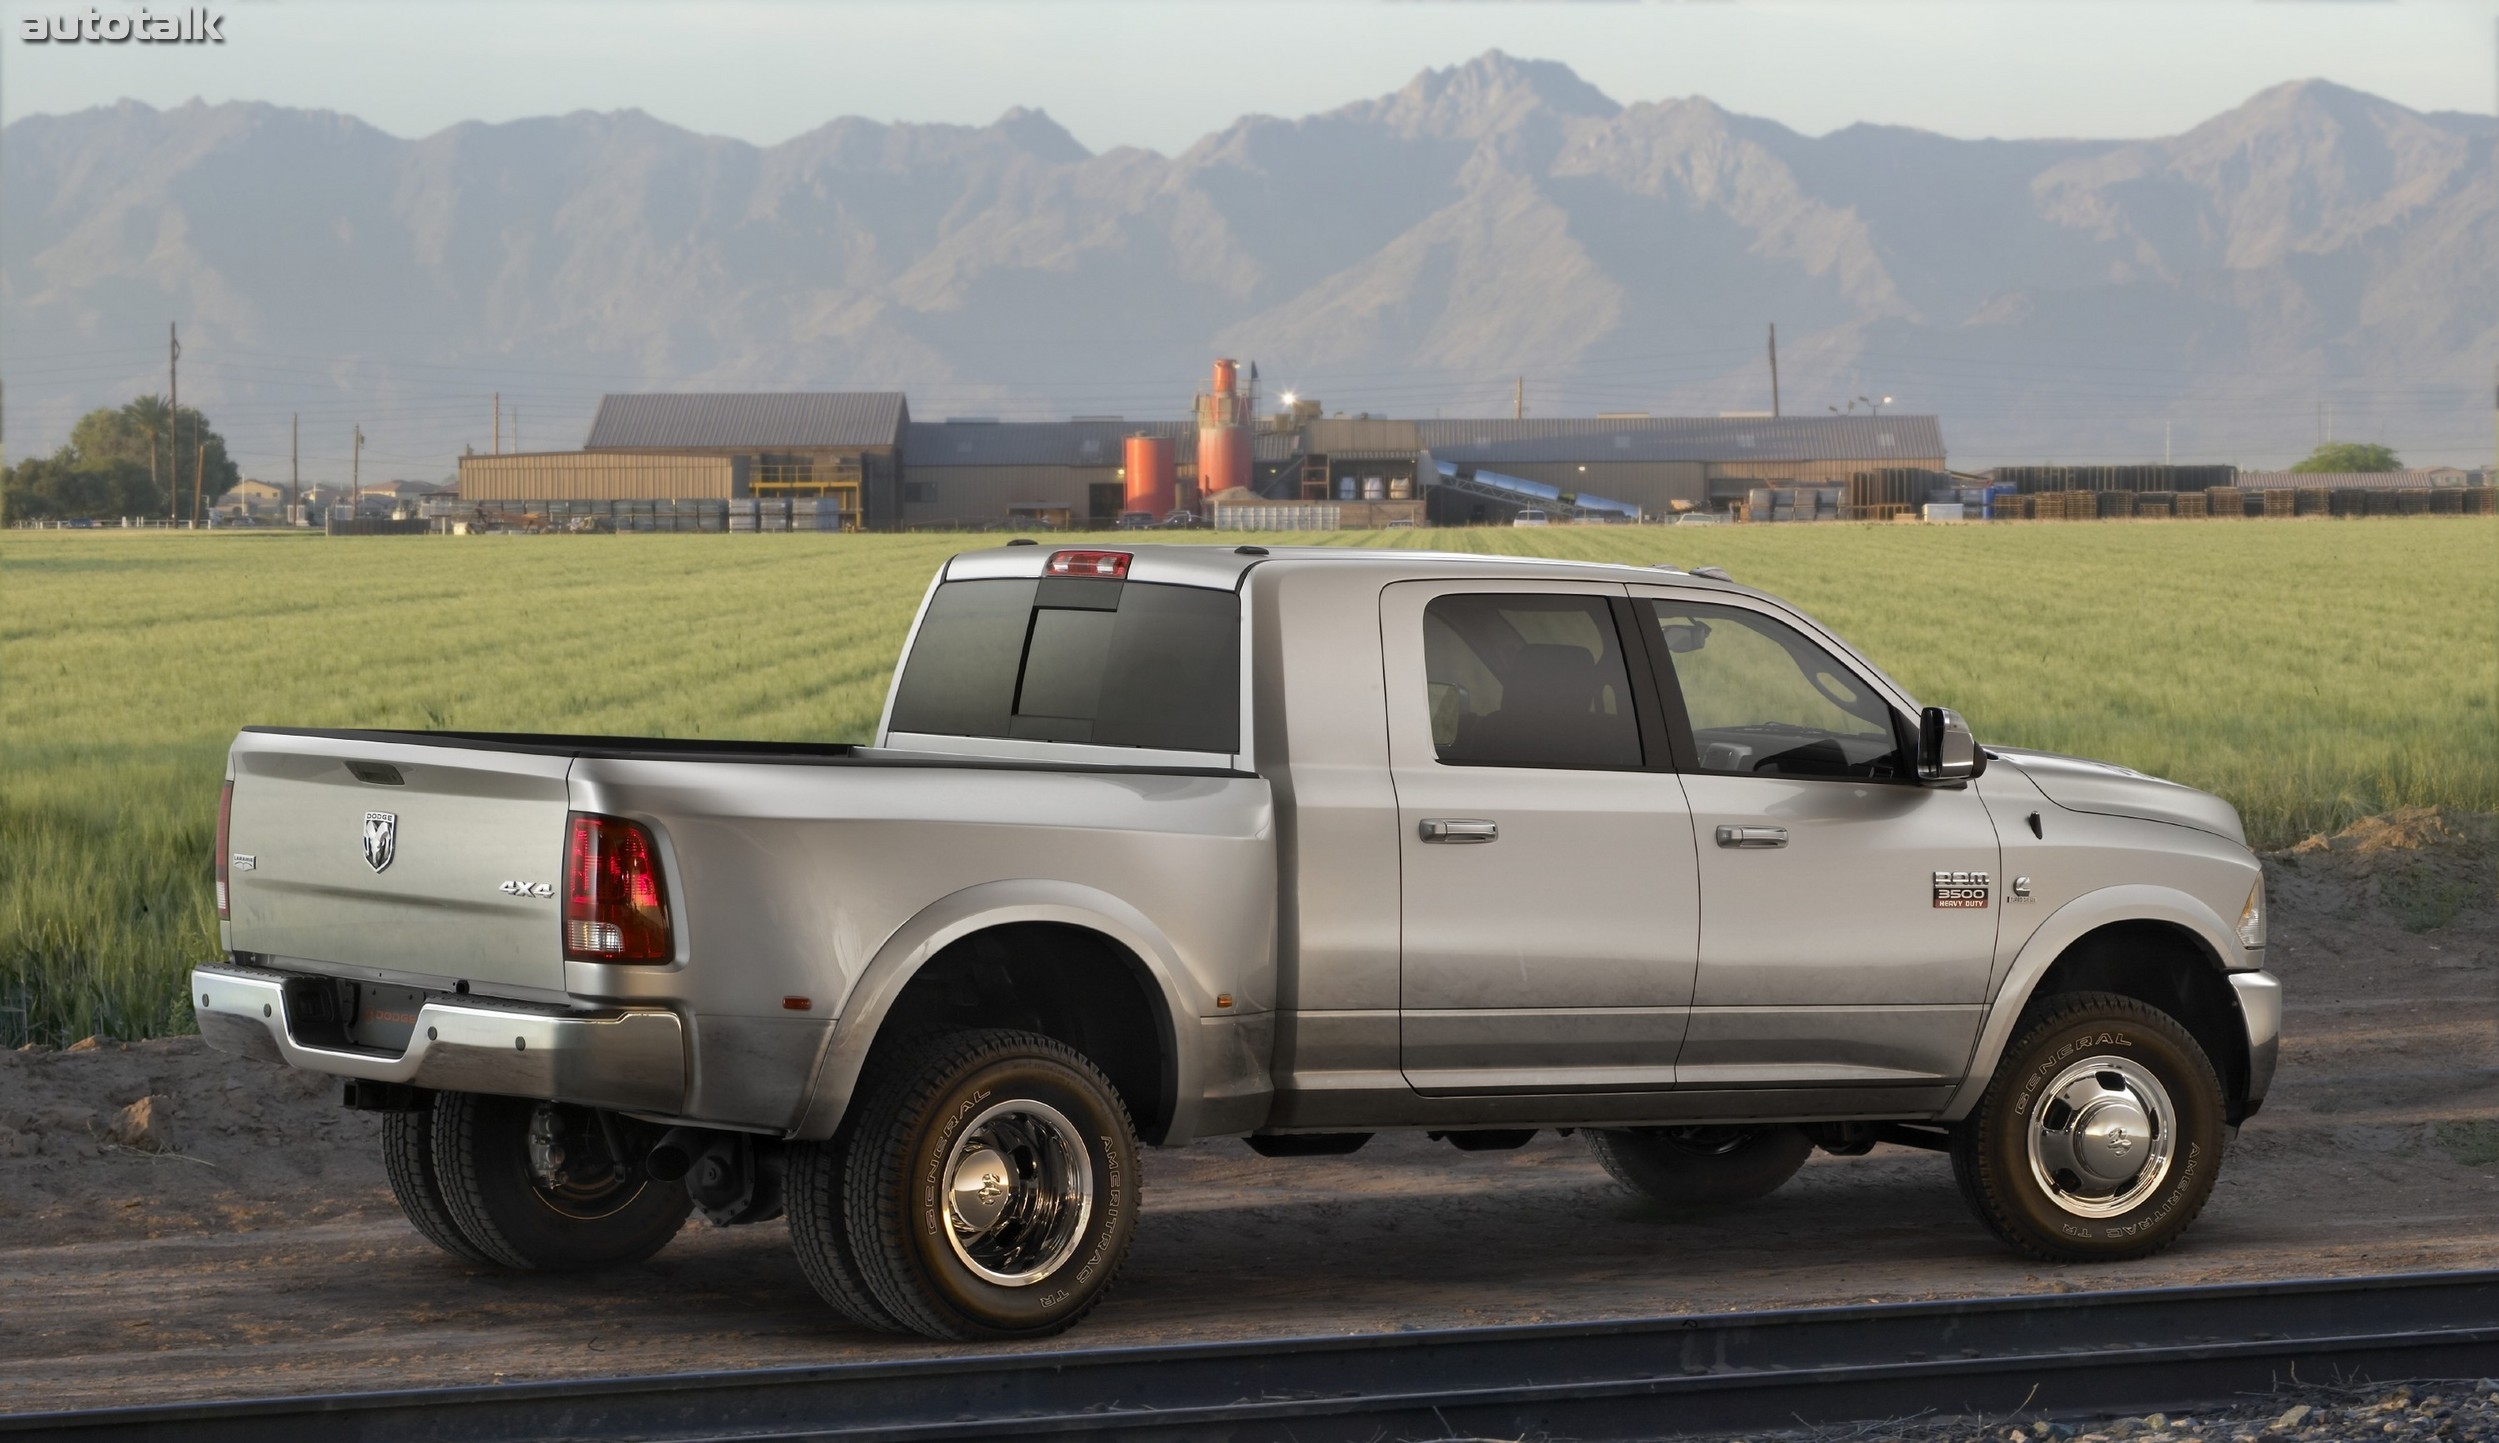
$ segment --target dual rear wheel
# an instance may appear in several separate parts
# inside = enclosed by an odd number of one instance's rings
[[[1101,1070],[1064,1043],[1033,1033],[996,1029],[943,1034],[897,1049],[864,1086],[851,1116],[833,1140],[794,1146],[788,1200],[792,1241],[805,1276],[836,1310],[867,1326],[960,1340],[1047,1336],[1071,1326],[1101,1301],[1129,1248],[1139,1203],[1138,1144],[1126,1108]]]
[[[559,1103],[479,1094],[438,1093],[423,1108],[384,1115],[385,1172],[402,1210],[423,1237],[450,1254],[477,1265],[535,1271],[575,1271],[642,1261],[668,1245],[691,1211],[691,1200],[682,1184],[655,1182],[641,1168],[655,1135],[647,1126],[617,1115]]]

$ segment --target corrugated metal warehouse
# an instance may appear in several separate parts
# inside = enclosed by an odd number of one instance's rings
[[[1904,415],[1799,417],[1622,417],[1425,421],[1413,423],[1434,460],[1492,470],[1637,505],[1652,516],[1685,506],[1715,508],[1743,498],[1750,488],[1771,484],[1844,485],[1857,471],[1897,467],[1944,470],[1945,450],[1937,417]]]
[[[751,460],[745,455],[613,454],[579,451],[468,456],[461,459],[458,487],[461,500],[478,503],[525,503],[539,501],[721,499],[747,496]]]
[[[951,420],[907,425],[903,436],[904,525],[929,527],[974,526],[1013,521],[1064,528],[1115,524],[1125,504],[1124,443],[1129,436],[1146,435],[1172,440],[1183,477],[1193,477],[1195,429],[1184,421],[1128,423],[1123,421],[1013,422]]]

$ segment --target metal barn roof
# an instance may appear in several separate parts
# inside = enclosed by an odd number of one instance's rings
[[[955,422],[911,423],[904,429],[903,456],[909,467],[997,466],[1119,467],[1124,463],[1124,438],[1139,434],[1172,438],[1176,457],[1186,457],[1194,452],[1195,426],[1185,421],[1051,421],[1043,422]]]
[[[1888,458],[1939,458],[1946,455],[1937,417],[1924,415],[1754,418],[1649,417],[1428,420],[1417,422],[1423,444],[1436,458],[1474,464],[1621,461],[1882,461]]]
[[[816,393],[655,393],[611,394],[603,397],[585,449],[730,448],[768,450],[893,445],[908,418],[904,394],[896,392]]]

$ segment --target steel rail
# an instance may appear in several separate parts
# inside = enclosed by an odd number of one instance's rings
[[[1367,1440],[1530,1436],[1625,1439],[1910,1415],[2115,1412],[2199,1406],[2297,1381],[2485,1376],[2499,1371],[2499,1271],[2471,1271],[1172,1346],[1000,1350],[926,1359],[0,1415],[0,1436],[34,1434],[93,1443],[178,1438],[206,1443],[290,1443],[294,1439],[508,1443],[512,1440],[917,1440],[1044,1437],[1068,1440]]]

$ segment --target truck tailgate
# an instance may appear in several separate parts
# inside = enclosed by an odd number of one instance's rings
[[[568,756],[246,730],[232,747],[230,948],[353,975],[379,972],[490,985],[490,990],[560,993],[564,986],[559,918],[567,812]]]

